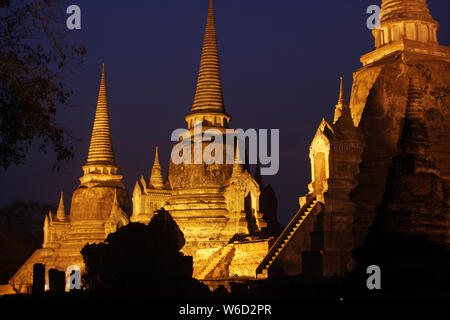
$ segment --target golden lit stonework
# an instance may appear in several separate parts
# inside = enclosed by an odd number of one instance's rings
[[[400,53],[406,57],[412,58],[422,56],[422,58],[444,60],[450,63],[450,50],[446,47],[438,45],[437,32],[440,25],[432,18],[427,5],[426,0],[383,0],[380,15],[380,26],[372,30],[375,41],[376,50],[361,57],[361,62],[365,65],[373,63],[391,54]]]
[[[33,276],[33,264],[38,263],[45,264],[46,270],[53,269],[64,271],[70,266],[74,265],[83,269],[84,264],[80,251],[86,244],[102,242],[111,232],[115,232],[119,227],[127,224],[129,220],[130,206],[129,195],[122,182],[122,176],[118,175],[118,169],[116,165],[112,145],[106,90],[105,70],[103,66],[97,107],[87,162],[83,169],[84,174],[80,179],[81,183],[72,196],[69,215],[65,214],[62,193],[56,215],[51,212],[46,216],[44,224],[44,237],[42,248],[37,250],[14,275],[8,283],[19,292],[30,292]]]
[[[362,67],[353,74],[351,99],[347,102],[342,77],[332,123],[322,118],[310,146],[311,179],[307,194],[299,198],[299,209],[278,237],[271,237],[270,226],[260,207],[265,198],[262,179],[257,170],[253,177],[235,153],[234,164],[176,164],[170,160],[166,179],[161,165],[157,147],[150,175],[137,180],[132,195],[132,215],[129,196],[115,161],[112,143],[106,90],[105,71],[103,67],[98,101],[89,152],[79,186],[72,195],[70,213],[66,215],[62,194],[56,214],[49,212],[45,219],[43,244],[12,277],[9,283],[17,292],[29,292],[32,282],[32,272],[34,263],[44,263],[48,269],[66,270],[69,265],[84,267],[80,251],[87,243],[100,242],[129,221],[148,223],[158,209],[165,207],[183,232],[186,242],[182,252],[193,257],[195,277],[204,281],[212,287],[229,281],[299,275],[325,277],[344,276],[354,267],[352,251],[362,245],[383,199],[393,159],[405,153],[414,156],[414,172],[398,174],[403,182],[395,202],[398,208],[407,207],[413,200],[419,204],[413,209],[416,229],[411,228],[411,217],[403,220],[394,215],[391,220],[397,231],[425,235],[450,249],[449,224],[450,213],[448,209],[450,184],[450,97],[450,48],[438,44],[437,36],[438,24],[432,17],[425,0],[382,0],[381,25],[374,30],[375,50],[361,57]],[[193,133],[199,121],[204,131],[213,128],[224,134],[231,120],[224,107],[213,5],[210,1],[195,98],[191,109],[186,118],[188,132]],[[421,200],[423,196],[431,200],[431,209]],[[411,126],[405,129],[404,123],[409,121]],[[415,179],[426,181],[421,186]]]
[[[209,126],[227,128],[231,118],[226,112],[224,105],[220,72],[220,67],[216,33],[215,19],[214,14],[213,1],[210,0],[209,9],[204,37],[202,53],[196,91],[194,101],[191,112],[185,118],[188,124],[188,128],[193,128],[196,121],[202,122],[204,126]]]
[[[450,76],[450,48],[438,44],[436,34],[439,24],[431,17],[425,0],[383,0],[381,11],[381,25],[372,31],[375,38],[375,50],[361,57],[362,67],[353,74],[353,84],[350,104],[346,102],[341,78],[340,93],[332,125],[323,119],[310,146],[311,178],[308,195],[300,198],[300,209],[272,247],[269,253],[257,269],[257,273],[266,276],[286,275],[343,276],[354,267],[352,250],[361,246],[377,214],[377,207],[381,204],[385,191],[389,168],[393,158],[401,152],[399,145],[405,114],[409,114],[407,107],[411,102],[410,78],[415,79],[414,96],[419,95],[423,98],[423,109],[415,109],[415,116],[420,116],[431,140],[419,139],[423,145],[417,148],[427,150],[427,156],[436,159],[436,169],[433,162],[421,161],[428,168],[422,169],[429,173],[438,172],[448,190],[450,183],[450,145],[448,141],[450,134],[449,90]],[[449,226],[449,211],[429,210],[428,215],[417,217],[416,234],[426,235],[445,246],[450,247]],[[397,230],[410,230],[410,221],[399,221]],[[416,185],[414,188],[425,194],[417,197],[418,201],[426,194],[427,186]],[[422,129],[417,126],[413,129],[419,134]],[[442,207],[445,203],[435,203],[436,208]],[[398,203],[409,203],[404,199],[400,199]],[[448,193],[444,202],[449,202]]]
[[[137,181],[133,193],[133,214],[130,220],[145,223],[149,222],[156,209],[163,207],[170,213],[183,232],[186,239],[186,244],[183,249],[184,253],[194,257],[194,276],[200,279],[254,278],[256,268],[268,251],[270,239],[264,236],[267,225],[259,208],[261,191],[260,186],[250,174],[239,163],[231,164],[193,164],[174,164],[171,160],[169,164],[167,181],[163,182],[157,152],[149,181],[143,178]],[[190,132],[194,132],[194,124],[199,121],[203,126],[203,131],[212,127],[223,132],[229,125],[231,118],[225,111],[221,86],[220,70],[213,5],[211,0],[210,2],[196,92],[192,108],[186,119]],[[224,144],[224,150],[228,147]]]

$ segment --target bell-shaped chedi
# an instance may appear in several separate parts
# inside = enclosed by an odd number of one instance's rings
[[[386,180],[393,157],[397,156],[401,151],[399,143],[402,137],[403,123],[405,116],[410,78],[414,78],[414,86],[419,89],[422,102],[421,122],[427,127],[429,149],[425,152],[435,159],[435,164],[443,180],[447,203],[449,203],[450,169],[450,144],[448,138],[450,134],[450,68],[450,48],[439,44],[436,35],[438,26],[432,17],[425,0],[383,0],[382,4],[380,28],[372,30],[375,37],[375,50],[361,57],[363,67],[355,72],[350,105],[353,120],[364,136],[365,146],[355,189],[352,193],[352,199],[357,207],[355,215],[355,239],[357,246],[362,244],[376,213],[376,207],[381,204],[386,185]],[[413,132],[420,139],[425,139],[418,127]],[[401,146],[407,148],[424,148],[425,144]],[[416,97],[410,94],[409,98],[413,104]],[[420,123],[415,120],[410,124],[417,127]]]
[[[195,96],[191,110],[185,118],[192,140],[202,132],[208,129],[215,128],[224,134],[230,123],[231,118],[225,110],[222,90],[220,68],[213,1],[210,0],[206,25]],[[209,188],[213,193],[217,192],[211,189],[220,188],[231,178],[232,168],[232,164],[225,164],[225,157],[227,149],[224,135],[223,140],[223,160],[221,164],[204,165],[196,163],[194,148],[193,143],[191,150],[191,164],[183,164],[176,165],[172,162],[170,162],[168,174],[168,179],[173,189],[202,188]],[[209,144],[209,142],[204,142],[202,146],[203,151]],[[202,127],[202,131],[198,130],[200,123]],[[217,204],[224,209],[224,204]]]
[[[42,248],[37,250],[16,273],[9,282],[18,292],[27,292],[31,286],[33,277],[33,265],[37,263],[44,264],[47,270],[54,269],[65,271],[70,266],[77,266],[83,270],[83,262],[80,250],[88,243],[102,242],[108,234],[127,224],[130,206],[128,193],[122,182],[122,176],[118,175],[118,168],[115,161],[112,143],[106,88],[105,71],[103,67],[97,106],[88,157],[83,169],[84,174],[80,179],[81,183],[78,188],[74,191],[70,208],[70,214],[66,217],[62,194],[56,215],[49,213],[44,222],[44,239]]]
[[[149,180],[142,177],[136,182],[133,192],[133,214],[130,221],[148,223],[161,206],[168,211],[183,232],[187,243],[183,248],[184,254],[193,256],[195,277],[202,279],[214,277],[224,278],[242,276],[254,276],[254,271],[267,252],[268,240],[260,237],[267,226],[259,209],[260,186],[242,164],[227,158],[228,151],[233,154],[234,147],[226,138],[225,134],[230,122],[231,118],[225,110],[223,99],[213,2],[210,0],[194,102],[186,117],[187,129],[184,133],[182,139],[189,135],[190,140],[176,142],[172,150],[173,155],[177,153],[184,161],[178,162],[171,157],[166,181],[164,181],[157,155]],[[214,141],[206,141],[201,138],[207,130],[214,130]],[[247,250],[252,251],[252,259],[248,259]],[[238,239],[247,238],[245,243],[237,243]],[[203,156],[200,162],[199,153]]]
[[[210,0],[204,38],[199,71],[194,101],[191,109],[186,118],[189,131],[191,135],[191,141],[195,139],[194,135],[198,135],[208,129],[214,128],[225,134],[225,128],[228,128],[231,118],[225,110],[222,90],[219,58],[216,34],[216,29],[213,2],[214,1]],[[225,204],[222,197],[215,195],[225,185],[230,178],[232,173],[232,164],[225,164],[225,157],[228,146],[225,143],[225,136],[223,136],[223,146],[217,146],[224,149],[222,150],[223,158],[222,163],[214,163],[207,166],[202,157],[199,165],[194,157],[198,154],[194,150],[194,144],[192,144],[191,153],[191,164],[186,163],[176,164],[171,161],[169,165],[168,177],[171,187],[175,190],[184,189],[183,194],[187,194],[187,189],[199,189],[192,194],[199,194],[198,196],[194,196],[195,202],[206,193],[212,194],[214,205],[218,210],[225,210]],[[210,143],[203,141],[201,154]],[[202,131],[199,130],[199,124],[202,124]],[[169,210],[174,217],[176,217],[173,212]]]
[[[227,212],[227,205],[223,192],[232,175],[233,164],[219,163],[206,164],[203,158],[200,163],[194,163],[194,144],[191,143],[191,163],[175,163],[170,161],[168,171],[168,181],[164,181],[160,163],[157,155],[149,179],[142,178],[137,181],[133,193],[133,212],[132,221],[149,222],[155,211],[163,207],[167,209],[183,230],[188,242],[214,239],[220,245],[227,242],[235,233],[233,222],[228,223],[230,213]],[[185,118],[192,142],[196,138],[192,136],[203,134],[206,129],[214,128],[224,133],[231,119],[225,110],[223,99],[213,2],[209,0],[209,6],[197,83],[194,100],[189,112]],[[224,141],[219,147],[223,149],[223,160],[225,160],[227,146]],[[200,143],[202,147],[201,154],[210,143],[206,142]],[[186,250],[191,246],[187,245],[184,250],[189,254],[195,254]],[[199,124],[203,125],[203,130],[198,131]]]
[[[93,221],[97,221],[100,227],[101,223],[109,218],[117,188],[117,193],[118,201],[126,212],[130,211],[129,197],[122,181],[122,176],[118,174],[119,168],[116,164],[113,147],[106,86],[105,69],[103,64],[97,105],[91,139],[88,156],[86,163],[83,167],[84,174],[80,179],[81,184],[77,190],[73,194],[70,214],[72,222],[77,225],[79,221],[91,221],[90,226]],[[103,234],[103,231],[98,234]]]

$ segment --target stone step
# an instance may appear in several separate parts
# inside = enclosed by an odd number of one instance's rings
[[[307,206],[303,212],[299,217],[296,223],[292,226],[290,231],[286,234],[282,240],[278,245],[276,248],[268,258],[267,263],[264,264],[264,268],[260,271],[261,273],[267,271],[268,268],[280,253],[282,250],[287,244],[294,234],[302,224],[306,218],[311,212],[319,200],[315,199]]]
[[[204,279],[210,272],[214,270],[217,266],[229,253],[233,248],[233,245],[228,245],[224,247],[223,247],[216,252],[218,255],[211,260],[201,272],[199,272],[198,277],[200,279]]]

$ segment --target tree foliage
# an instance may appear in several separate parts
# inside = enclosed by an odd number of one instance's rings
[[[55,212],[56,207],[48,204],[40,203],[33,201],[16,200],[11,204],[4,207],[0,208],[0,284],[6,283],[33,252],[41,246],[43,237],[42,228],[45,216],[51,209]]]
[[[67,99],[72,93],[61,80],[64,74],[73,71],[81,62],[86,52],[85,47],[70,43],[67,38],[69,32],[65,25],[66,9],[62,0],[0,0],[0,166],[6,169],[11,165],[23,163],[30,146],[34,143],[38,143],[40,151],[45,152],[52,150],[56,153],[55,167],[59,167],[63,161],[71,159],[73,155],[70,139],[65,129],[56,122],[55,117],[58,105],[67,104]]]

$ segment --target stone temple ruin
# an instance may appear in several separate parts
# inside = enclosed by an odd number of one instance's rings
[[[350,104],[346,99],[342,81],[333,123],[322,119],[310,147],[311,173],[309,193],[299,199],[299,210],[280,234],[273,234],[277,224],[276,211],[262,205],[272,193],[263,185],[258,173],[254,176],[236,160],[234,164],[168,164],[168,174],[165,180],[156,148],[155,161],[149,178],[142,177],[136,182],[131,199],[123,184],[114,156],[107,99],[105,72],[103,67],[97,107],[88,156],[78,188],[73,193],[68,215],[65,210],[62,197],[56,214],[49,212],[45,219],[43,244],[12,277],[9,284],[17,293],[31,291],[34,265],[40,263],[51,269],[64,271],[73,264],[84,270],[80,251],[86,244],[104,241],[107,235],[130,222],[148,223],[157,209],[163,207],[170,213],[185,235],[186,244],[182,251],[194,259],[194,276],[213,287],[217,283],[291,275],[342,276],[354,267],[351,251],[361,246],[383,200],[389,168],[405,161],[412,163],[411,172],[398,171],[396,176],[399,186],[391,207],[392,215],[386,219],[395,232],[428,235],[431,240],[449,248],[450,134],[450,48],[439,44],[437,39],[438,23],[432,18],[425,0],[382,0],[380,27],[373,30],[375,50],[361,57],[362,67],[354,73]],[[224,108],[213,5],[211,0],[208,15],[194,104],[186,117],[187,129],[193,132],[195,121],[201,121],[204,129],[215,128],[224,133],[230,126],[231,117]],[[409,204],[417,208],[408,214],[395,209]],[[430,212],[428,204],[437,209]]]

